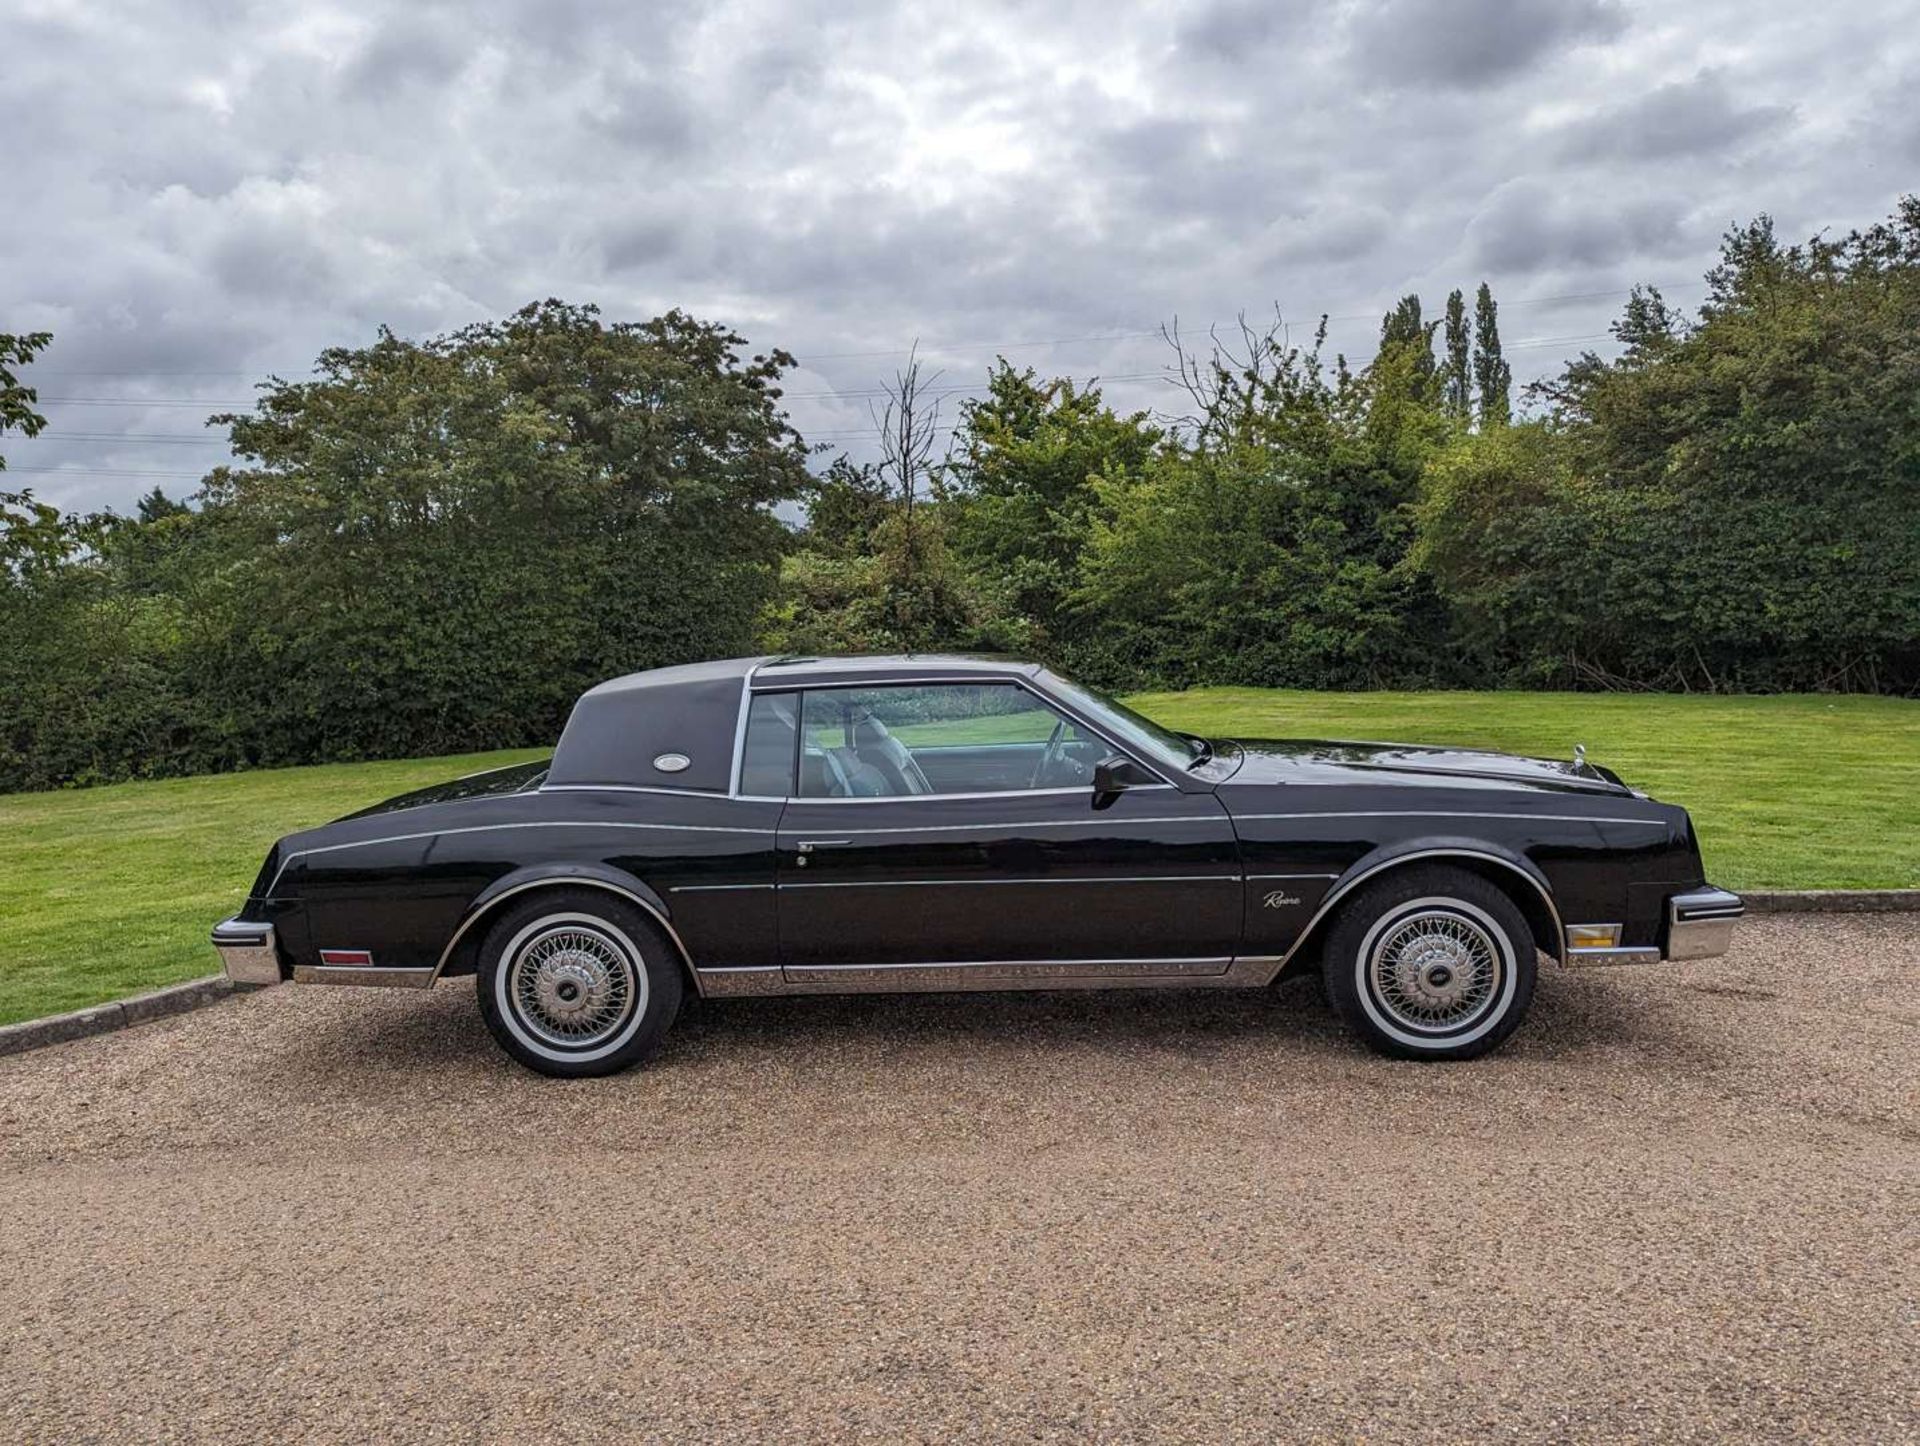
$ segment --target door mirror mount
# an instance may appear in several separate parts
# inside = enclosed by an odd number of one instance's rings
[[[1145,771],[1131,759],[1122,754],[1113,754],[1095,764],[1093,775],[1093,791],[1097,798],[1106,798],[1151,781]]]

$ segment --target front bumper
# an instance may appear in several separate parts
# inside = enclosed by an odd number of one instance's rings
[[[233,983],[240,985],[267,985],[280,983],[283,978],[274,928],[270,924],[229,919],[215,926],[212,932],[212,943],[221,956],[226,974]]]
[[[1709,886],[1670,897],[1667,903],[1667,933],[1664,957],[1675,962],[1722,956],[1730,947],[1735,926],[1746,910],[1742,899],[1731,892]]]
[[[1659,944],[1621,946],[1617,941],[1624,928],[1622,924],[1578,925],[1567,928],[1565,959],[1571,965],[1656,963],[1662,960],[1685,961],[1717,957],[1729,951],[1735,925],[1745,913],[1744,902],[1735,894],[1708,885],[1670,896],[1665,902],[1664,935]],[[1611,936],[1612,943],[1590,943],[1584,941]]]

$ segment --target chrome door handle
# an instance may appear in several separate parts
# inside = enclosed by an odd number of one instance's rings
[[[796,845],[798,851],[803,854],[822,847],[846,846],[851,844],[852,840],[844,838],[822,839],[800,840]]]

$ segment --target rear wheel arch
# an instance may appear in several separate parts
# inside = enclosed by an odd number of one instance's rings
[[[1324,895],[1308,925],[1286,955],[1278,976],[1289,977],[1318,968],[1318,953],[1344,901],[1367,885],[1396,871],[1431,863],[1460,868],[1483,878],[1507,895],[1525,918],[1538,949],[1556,961],[1564,963],[1564,930],[1549,882],[1529,862],[1486,844],[1435,840],[1409,844],[1374,853],[1356,863]]]
[[[683,940],[670,922],[664,906],[653,891],[637,879],[609,878],[597,874],[563,873],[504,880],[482,895],[469,909],[441,954],[433,979],[474,974],[481,944],[498,913],[537,890],[587,889],[604,891],[640,909],[657,930],[681,968],[686,989],[699,993],[698,976]]]

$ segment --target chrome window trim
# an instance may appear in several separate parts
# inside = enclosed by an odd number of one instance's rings
[[[1064,795],[1092,796],[1091,784],[1040,789],[1014,789],[925,794],[823,797],[796,797],[785,800],[771,799],[767,801],[782,801],[795,805],[860,805],[957,800],[1023,798]],[[1164,782],[1130,786],[1126,792],[1138,792],[1173,789],[1173,785]]]
[[[646,912],[671,940],[687,968],[697,977],[699,973],[684,942],[664,913],[656,906],[634,891],[608,881],[588,876],[550,876],[525,882],[503,891],[477,906],[472,906],[445,946],[432,970],[429,985],[438,981],[458,944],[476,921],[489,914],[504,900],[537,888],[582,887],[598,888],[625,898]]]
[[[744,764],[744,743],[753,691],[752,684],[754,675],[770,659],[761,658],[750,665],[742,677],[742,688],[734,736],[733,754],[729,775],[728,797],[739,797]]]
[[[974,685],[991,685],[1015,682],[1020,675],[991,672],[981,672],[968,675],[953,675],[943,674],[918,677],[906,677],[881,672],[859,682],[799,678],[783,679],[763,689],[753,690],[761,692],[810,691],[830,689],[857,689],[875,687]]]
[[[751,668],[743,681],[743,699],[737,726],[735,764],[729,796],[764,798],[739,794],[745,724],[752,693],[865,690],[886,687],[981,686],[1012,686],[1027,691],[1048,709],[1085,728],[1108,747],[1160,780],[1158,785],[1138,785],[1140,789],[1157,786],[1176,787],[1159,768],[1136,757],[1132,750],[1118,743],[1102,729],[1037,686],[1030,676],[989,673],[958,677],[944,675],[914,678],[885,675],[856,683],[788,679],[762,690],[751,687],[754,675],[766,660]],[[795,794],[785,802],[893,802],[902,798],[925,799],[976,796],[938,793],[855,799],[807,799]],[[1003,796],[1052,790],[998,790],[980,796]],[[804,741],[804,711],[799,722]],[[1084,792],[1090,790],[1075,788],[1064,792]]]
[[[590,792],[608,791],[659,794],[683,797],[727,800],[731,795],[714,790],[606,783],[571,783],[558,785],[543,785],[535,792],[556,792],[567,791]]]

